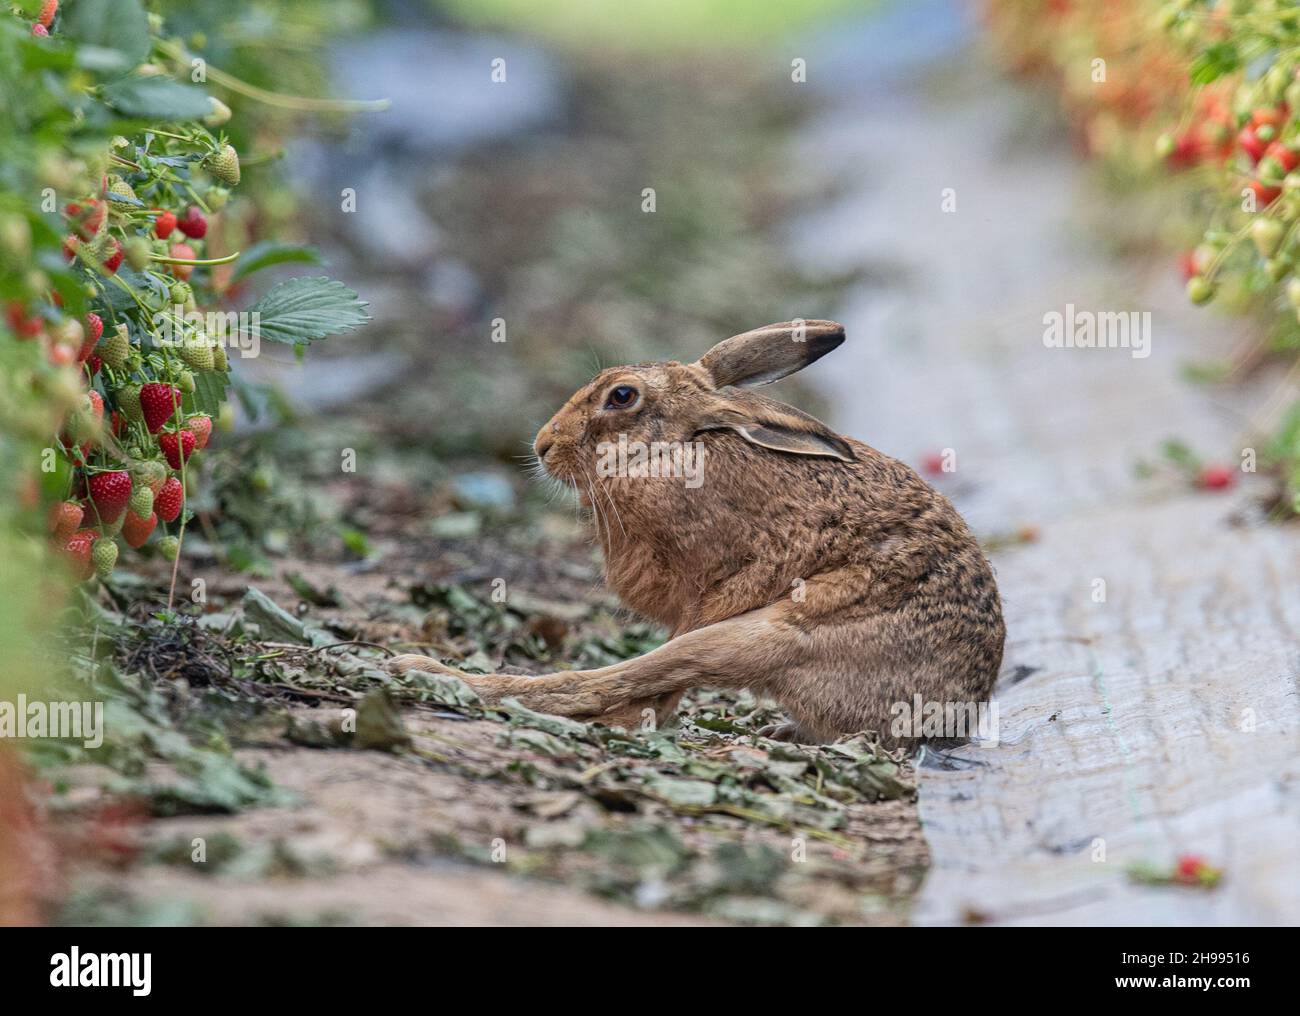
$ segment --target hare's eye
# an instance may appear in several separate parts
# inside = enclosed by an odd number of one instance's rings
[[[620,385],[612,388],[607,397],[606,408],[626,408],[634,403],[638,396],[637,389],[630,385]]]

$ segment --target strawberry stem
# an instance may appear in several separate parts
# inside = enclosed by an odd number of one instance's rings
[[[228,264],[236,260],[243,252],[237,252],[220,258],[206,259],[188,259],[174,258],[157,255],[151,255],[151,260],[162,263],[197,266]]]
[[[299,111],[324,112],[358,112],[387,110],[391,105],[391,100],[343,100],[310,98],[269,91],[253,85],[208,64],[205,70],[209,79],[237,93],[275,107]],[[158,47],[174,59],[184,61],[189,60],[181,44],[169,40],[158,40]]]

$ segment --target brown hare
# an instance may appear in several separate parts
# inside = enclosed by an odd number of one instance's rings
[[[536,710],[631,727],[652,709],[660,723],[672,714],[683,692],[694,687],[746,688],[780,702],[791,719],[772,735],[814,743],[869,729],[893,745],[911,737],[891,730],[898,703],[977,703],[986,700],[999,671],[1005,635],[1000,600],[989,564],[955,508],[908,467],[798,410],[743,388],[775,382],[820,358],[844,342],[844,329],[836,322],[812,320],[769,325],[722,341],[694,363],[644,363],[603,370],[565,404],[537,435],[533,449],[547,474],[575,487],[595,517],[608,583],[630,608],[669,627],[670,641],[642,656],[604,668],[527,676],[465,674],[422,655],[402,655],[389,662],[394,672],[416,669],[455,674],[492,702],[509,696]]]

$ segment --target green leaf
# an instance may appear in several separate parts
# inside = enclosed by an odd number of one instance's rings
[[[256,315],[254,329],[261,338],[284,343],[303,343],[360,327],[371,319],[364,309],[368,305],[358,299],[357,294],[341,283],[324,277],[305,277],[288,280],[275,286],[249,310]]]
[[[163,77],[121,79],[106,85],[103,90],[103,98],[114,109],[127,116],[157,121],[185,121],[199,119],[212,111],[208,95],[200,89]]]
[[[137,66],[149,55],[150,43],[147,16],[140,0],[77,0],[63,18],[60,34],[80,44],[77,54],[77,63],[87,69],[108,72],[125,72]]]
[[[200,371],[194,374],[195,390],[192,396],[195,411],[211,416],[215,419],[219,414],[221,405],[225,401],[229,375],[221,371]]]
[[[1224,75],[1234,71],[1240,66],[1240,58],[1235,44],[1228,42],[1222,42],[1211,46],[1197,56],[1191,67],[1190,76],[1192,83],[1196,85],[1203,85],[1211,83]]]
[[[279,264],[290,263],[322,264],[321,254],[315,248],[273,241],[263,241],[252,246],[245,250],[237,262],[231,281],[238,281],[262,269]]]

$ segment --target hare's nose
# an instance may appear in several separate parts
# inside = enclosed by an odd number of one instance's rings
[[[539,460],[544,460],[546,455],[553,445],[554,441],[547,433],[539,434],[534,444],[534,451]]]

